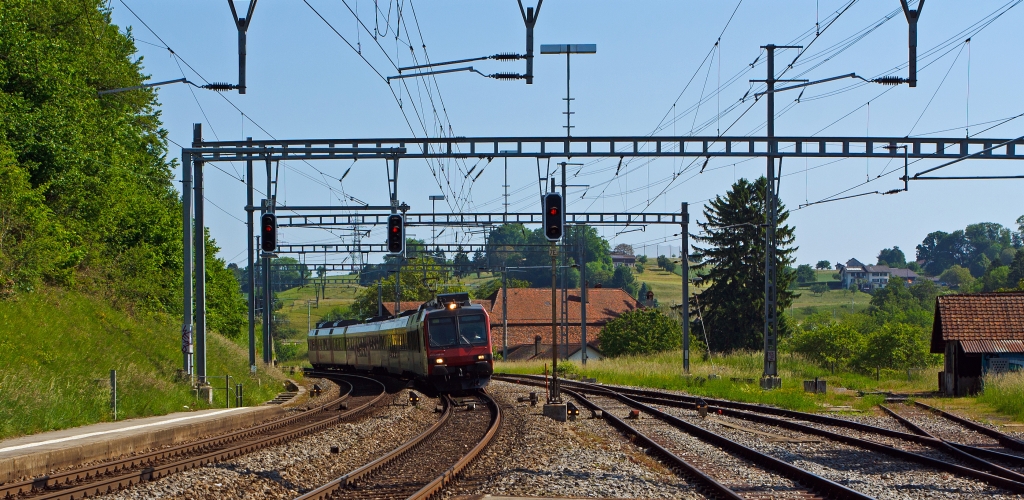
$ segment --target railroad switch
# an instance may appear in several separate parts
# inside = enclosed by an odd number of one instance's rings
[[[336,454],[340,453],[340,447],[336,445],[334,445],[330,447],[330,453],[332,454]]]
[[[636,409],[632,409],[629,414],[627,418],[632,419],[639,419],[640,417],[640,411]]]
[[[409,391],[409,403],[413,406],[418,406],[418,402],[420,401],[420,396],[419,398],[418,394],[413,391]]]
[[[469,402],[465,404],[467,411],[474,411],[476,408],[476,403],[474,402]]]
[[[348,410],[348,402],[341,402],[339,405],[338,410]]]
[[[440,413],[444,411],[444,406],[441,404],[436,404],[434,410],[435,413]]]
[[[603,419],[603,411],[601,410],[592,410],[591,413],[591,418],[598,419]]]
[[[700,398],[696,404],[696,408],[698,415],[702,418],[706,418],[708,410],[708,406],[707,402]]]
[[[530,402],[530,406],[536,406],[539,400],[536,392],[531,392],[529,397],[522,396],[517,398],[517,402]]]

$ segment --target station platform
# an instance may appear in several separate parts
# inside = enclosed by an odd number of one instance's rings
[[[173,413],[168,415],[94,424],[65,430],[47,432],[0,441],[0,484],[43,475],[50,471],[85,463],[121,458],[155,449],[179,444],[252,426],[283,415],[286,410],[279,405],[260,406]]]

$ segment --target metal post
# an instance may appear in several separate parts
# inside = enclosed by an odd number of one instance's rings
[[[255,269],[255,252],[254,245],[255,241],[254,228],[253,183],[253,160],[247,160],[246,186],[247,190],[247,218],[248,252],[247,262],[248,278],[248,349],[250,370],[256,366],[255,321],[256,290]],[[248,136],[247,141],[251,147],[252,138]]]
[[[230,380],[230,376],[226,374],[225,377],[225,402],[226,408],[230,408],[230,386],[229,382]]]
[[[116,370],[112,369],[110,373],[111,400],[110,401],[112,413],[112,417],[115,422],[117,419],[117,383]]]
[[[534,28],[539,10],[540,5],[538,3],[538,8],[535,14],[534,8],[527,8],[524,16],[524,21],[526,28],[526,74],[525,76],[526,84],[533,84],[534,35]],[[519,8],[522,8],[521,3]]]
[[[765,233],[765,303],[763,339],[764,343],[764,369],[761,381],[762,388],[770,389],[779,386],[777,364],[777,295],[775,238],[777,202],[776,196],[775,157],[777,146],[775,142],[774,117],[775,111],[774,90],[775,84],[774,65],[775,45],[767,45],[767,92],[765,96],[767,100],[767,182],[765,195],[767,216],[767,225]]]
[[[307,303],[307,332],[311,330],[311,301],[307,299],[306,301]]]
[[[394,317],[399,317],[401,300],[400,295],[400,282],[401,262],[399,262],[396,269],[395,276],[395,304]]]
[[[263,352],[263,362],[268,365],[272,363],[273,359],[272,354],[272,319],[273,303],[271,258],[265,255],[262,260],[264,270],[263,275],[263,330],[262,334]],[[263,209],[263,213],[273,213],[272,182],[272,162],[268,158],[265,163],[266,169],[266,198]]]
[[[508,270],[506,266],[502,273],[502,303],[503,329],[502,356],[503,361],[508,361],[507,334],[508,327],[507,310],[507,274]]]
[[[193,349],[192,337],[193,329],[193,277],[192,232],[193,228],[192,213],[193,206],[192,195],[192,167],[191,154],[182,152],[182,205],[183,227],[183,314],[181,334],[181,348],[183,356],[183,371],[191,378],[193,371],[192,359]]]
[[[557,294],[557,264],[558,248],[556,242],[551,242],[550,248],[551,264],[551,275],[552,285],[551,289],[552,345],[552,381],[550,389],[549,404],[561,404],[560,391],[557,374],[558,344],[557,325],[556,321],[557,317],[557,304],[556,300]]]
[[[917,29],[920,16],[924,4],[924,0],[919,1],[917,10],[910,10],[907,0],[901,0],[901,5],[908,23],[908,40],[909,56],[908,54],[909,70],[908,81],[909,87],[916,87],[917,59]]]
[[[565,112],[567,119],[567,123],[566,127],[567,137],[571,137],[571,101],[572,99],[570,93],[570,62],[571,54],[568,50],[566,53],[567,70],[566,77],[567,96],[565,99],[567,103],[567,111]],[[563,194],[563,200],[564,198],[564,192]]]
[[[379,317],[383,316],[382,292],[382,280],[378,278],[378,309],[377,316]]]
[[[195,279],[195,300],[196,304],[195,319],[196,326],[194,334],[195,338],[195,371],[199,384],[206,384],[206,311],[205,288],[205,240],[203,162],[194,160],[193,165],[195,223],[194,224]],[[198,146],[202,141],[201,124],[194,124],[193,147]]]
[[[560,257],[561,265],[561,276],[562,294],[561,309],[563,339],[567,349],[567,359],[568,357],[569,338],[568,319],[568,294],[567,271],[566,262],[567,254],[564,250],[564,246],[567,239],[563,233],[563,237],[559,244],[563,246],[563,250]],[[562,207],[563,231],[565,230],[564,223],[567,203],[566,168],[567,162],[561,162],[562,170],[561,174],[562,180],[561,188],[562,194]]]
[[[577,239],[577,247],[579,251],[580,280],[581,318],[581,364],[586,365],[588,356],[587,351],[587,308],[588,294],[586,276],[586,237],[579,234],[583,231],[578,229],[576,233]]]
[[[681,247],[682,289],[681,311],[682,327],[683,369],[685,374],[689,374],[690,370],[690,352],[688,296],[688,275],[689,271],[688,254],[688,223],[689,219],[687,202],[682,202],[681,207],[682,220],[681,231],[682,249]]]

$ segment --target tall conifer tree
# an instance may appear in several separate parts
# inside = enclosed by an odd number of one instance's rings
[[[702,331],[699,322],[703,319],[711,351],[730,351],[738,349],[763,350],[764,306],[765,223],[766,219],[765,201],[766,179],[762,177],[752,183],[745,179],[738,180],[724,196],[716,196],[703,212],[707,222],[697,222],[702,232],[690,235],[695,242],[691,259],[699,263],[694,268],[704,271],[698,273],[695,284],[709,287],[689,301],[694,331]],[[791,304],[794,294],[787,289],[796,275],[789,266],[794,262],[794,228],[786,224],[789,214],[780,200],[778,214],[776,265],[778,272],[778,314],[781,320],[782,312]],[[788,335],[788,324],[780,320],[780,336]],[[700,315],[696,309],[699,301]]]

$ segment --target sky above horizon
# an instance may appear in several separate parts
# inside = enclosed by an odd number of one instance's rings
[[[202,123],[206,140],[399,137],[564,135],[565,57],[538,54],[541,43],[596,43],[597,53],[572,58],[573,132],[575,136],[646,135],[765,135],[765,104],[749,98],[765,75],[763,44],[794,44],[808,47],[785,77],[816,80],[853,72],[862,76],[907,75],[907,23],[897,0],[739,1],[706,2],[546,0],[536,25],[535,84],[496,80],[465,72],[387,82],[398,66],[524,51],[525,31],[516,1],[308,0],[265,0],[257,5],[248,33],[247,94],[219,93],[176,84],[158,89],[161,117],[169,134],[171,158],[191,141],[192,123]],[[778,136],[1021,137],[1024,108],[1020,46],[1024,12],[1021,0],[970,2],[926,2],[919,25],[918,87],[893,87],[842,80],[780,94],[776,100]],[[885,196],[874,194],[798,208],[826,198],[902,188],[902,162],[885,159],[791,159],[783,163],[780,196],[796,229],[797,264],[854,259],[872,263],[881,248],[899,246],[912,260],[915,246],[932,230],[950,232],[976,222],[996,222],[1015,229],[1024,207],[1016,204],[1022,181],[1002,180],[911,182],[909,192]],[[765,159],[636,159],[619,167],[612,157],[571,172],[569,183],[590,186],[569,190],[568,212],[678,212],[681,201],[690,203],[691,222],[706,220],[701,211],[708,200],[725,193],[736,179],[764,176]],[[228,6],[222,1],[111,0],[114,24],[132,32],[146,74],[155,82],[185,77],[197,83],[237,81],[237,35]],[[402,162],[398,197],[418,213],[432,210],[428,195],[445,194],[437,213],[502,212],[503,162],[468,159],[443,163],[409,160]],[[278,203],[342,205],[354,198],[376,206],[388,203],[383,161],[319,161],[282,164]],[[244,163],[223,163],[206,171],[207,222],[225,260],[244,265],[246,249]],[[629,242],[638,253],[679,252],[678,226],[648,226],[645,230],[617,234],[621,229],[599,228],[612,245]],[[510,212],[539,212],[536,162],[530,159],[508,160]],[[946,175],[1014,175],[1014,161],[968,160],[944,169]],[[309,229],[281,231],[280,242],[335,243],[352,240],[346,231]],[[483,73],[524,71],[524,62],[468,62]],[[481,242],[483,237],[448,228],[437,238],[438,243]],[[799,52],[779,50],[775,66],[780,73]],[[910,167],[911,174],[943,162],[923,159]],[[410,228],[413,236],[430,241],[430,228]],[[362,241],[383,243],[385,231],[378,229]],[[256,186],[266,183],[257,167]],[[249,2],[235,2],[241,14]]]

